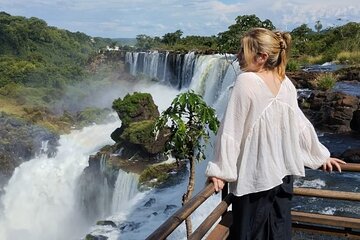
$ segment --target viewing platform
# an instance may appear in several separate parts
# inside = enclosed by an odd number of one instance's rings
[[[347,217],[297,211],[292,211],[292,224],[293,232],[297,232],[336,237],[343,239],[360,240],[360,218]],[[229,229],[232,223],[232,212],[227,209],[231,204],[233,195],[228,193],[228,188],[226,184],[222,192],[222,200],[190,236],[188,239],[193,240],[205,239],[210,240],[226,240],[229,234]],[[211,182],[187,203],[170,217],[150,235],[145,240],[160,240],[165,239],[188,217],[202,204],[210,197],[214,194],[214,187]],[[294,187],[294,195],[307,197],[328,198],[338,200],[343,200],[360,202],[360,193],[356,192],[349,192],[326,190],[306,188]],[[349,163],[342,166],[342,171],[353,172],[360,172],[360,164],[353,164]]]

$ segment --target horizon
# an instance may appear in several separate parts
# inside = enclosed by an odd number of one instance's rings
[[[48,25],[75,32],[79,31],[93,37],[99,37],[115,39],[120,38],[134,39],[138,35],[143,34],[153,37],[160,37],[169,32],[174,32],[179,29],[183,31],[183,36],[197,35],[202,36],[211,36],[227,30],[230,25],[234,24],[237,16],[254,14],[262,20],[269,19],[277,29],[288,32],[305,23],[309,28],[314,29],[315,21],[320,21],[324,29],[343,25],[349,22],[360,22],[360,2],[356,0],[344,0],[340,2],[333,0],[321,0],[315,1],[305,0],[301,3],[297,0],[286,1],[282,0],[269,1],[261,0],[252,1],[248,0],[213,0],[209,1],[201,0],[186,0],[181,2],[174,0],[159,0],[156,5],[147,0],[134,0],[130,2],[119,0],[108,0],[101,2],[93,0],[81,0],[74,2],[70,0],[59,0],[51,3],[45,0],[0,0],[1,10],[13,16],[35,17],[46,21]]]

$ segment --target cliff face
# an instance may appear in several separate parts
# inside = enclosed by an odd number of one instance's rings
[[[46,154],[50,157],[56,153],[56,147],[58,143],[59,136],[56,134],[42,127],[34,125],[30,122],[1,113],[0,114],[0,185],[3,186],[11,176],[15,168],[23,162],[35,157],[36,154]],[[48,144],[45,147],[44,144]]]

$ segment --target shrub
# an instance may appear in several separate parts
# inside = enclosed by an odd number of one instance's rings
[[[318,75],[314,81],[315,81],[315,84],[318,89],[326,91],[331,89],[334,87],[337,80],[335,74],[331,73],[323,73],[319,75]]]
[[[298,61],[291,59],[290,59],[287,64],[286,67],[286,71],[295,72],[293,71],[298,71],[300,69],[300,65]]]
[[[348,63],[353,64],[360,63],[360,51],[348,52],[350,51],[343,51],[339,53],[338,52],[336,59],[341,63]]]

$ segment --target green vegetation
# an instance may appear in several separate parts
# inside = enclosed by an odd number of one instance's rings
[[[139,185],[145,185],[148,187],[157,187],[161,185],[162,184],[166,183],[170,176],[169,172],[173,172],[179,169],[179,167],[177,163],[172,163],[170,164],[166,164],[152,165],[146,168],[141,174],[139,180]]]
[[[316,77],[315,81],[314,79],[315,84],[318,89],[323,90],[325,91],[330,90],[334,87],[337,80],[335,75],[332,73],[323,73]]]
[[[76,91],[78,100],[88,94],[87,90],[104,82],[100,83],[98,74],[103,74],[105,70],[101,70],[94,74],[88,67],[99,54],[98,52],[108,46],[114,45],[113,40],[96,37],[91,37],[79,32],[75,33],[49,26],[45,21],[34,17],[28,18],[17,16],[12,16],[4,12],[0,12],[0,105],[1,111],[24,118],[38,124],[48,127],[53,130],[62,132],[69,130],[73,122],[64,122],[64,117],[58,116],[62,114],[57,106],[62,106],[65,98],[70,96],[69,92]],[[79,116],[73,116],[76,120],[76,125],[80,126],[97,121],[93,117],[98,110],[93,109],[91,115],[88,109]],[[92,86],[86,89],[80,85]],[[90,119],[85,120],[86,116]]]
[[[172,152],[175,156],[178,163],[185,160],[189,161],[190,169],[189,180],[186,193],[182,196],[183,204],[187,203],[191,198],[194,190],[195,180],[195,163],[204,159],[205,159],[204,150],[207,143],[210,137],[211,132],[216,133],[219,125],[219,123],[214,110],[205,103],[201,96],[191,91],[180,94],[173,100],[170,107],[163,112],[157,121],[155,131],[160,131],[168,126],[169,121],[170,123],[170,138],[167,142],[166,149]],[[186,225],[187,236],[189,237],[192,232],[191,218],[187,218],[185,223]]]
[[[286,69],[286,71],[288,71],[292,72],[300,70],[300,66],[299,62],[292,59],[290,59],[287,64]]]
[[[257,27],[261,27],[266,28],[271,30],[275,29],[275,27],[270,20],[266,19],[267,20],[262,21],[255,15],[242,15],[244,16],[239,16],[235,18],[236,23],[228,27],[228,30],[224,32],[218,33],[219,51],[224,52],[237,53],[239,50],[240,40],[243,34],[251,28]]]
[[[11,82],[33,87],[50,87],[57,88],[66,83],[71,83],[82,80],[82,78],[85,74],[84,69],[90,54],[94,54],[100,48],[113,43],[110,39],[94,38],[79,32],[74,33],[53,27],[49,27],[45,21],[34,17],[28,18],[17,16],[13,16],[0,11],[0,88]]]
[[[351,22],[344,25],[331,27],[324,29],[320,21],[316,21],[314,26],[315,32],[304,23],[291,31],[293,41],[291,50],[292,56],[296,61],[291,63],[288,67],[288,71],[293,71],[299,68],[300,65],[309,64],[319,64],[330,61],[336,61],[351,64],[359,63],[360,59],[360,23]],[[183,32],[180,30],[170,33],[166,33],[163,37],[152,37],[142,34],[136,37],[137,42],[135,46],[137,50],[165,50],[185,52],[192,51],[197,51],[203,53],[212,53],[216,52],[225,53],[237,53],[239,48],[241,36],[252,27],[263,27],[271,30],[276,28],[269,19],[261,20],[255,15],[243,15],[236,17],[234,24],[230,25],[227,31],[221,32],[216,36],[182,36]]]
[[[359,54],[355,54],[360,51],[360,23],[351,22],[341,26],[332,27],[322,30],[318,24],[322,24],[317,21],[317,32],[312,31],[306,24],[304,24],[296,28],[291,32],[293,39],[293,44],[292,53],[300,62],[309,63],[322,63],[330,61],[338,61],[344,63],[359,63]]]
[[[114,100],[112,107],[118,114],[122,122],[122,126],[126,127],[130,125],[131,122],[138,120],[145,120],[157,118],[159,114],[157,107],[154,103],[151,94],[147,93],[140,93],[136,92],[132,95],[128,94],[122,99],[121,98]]]

